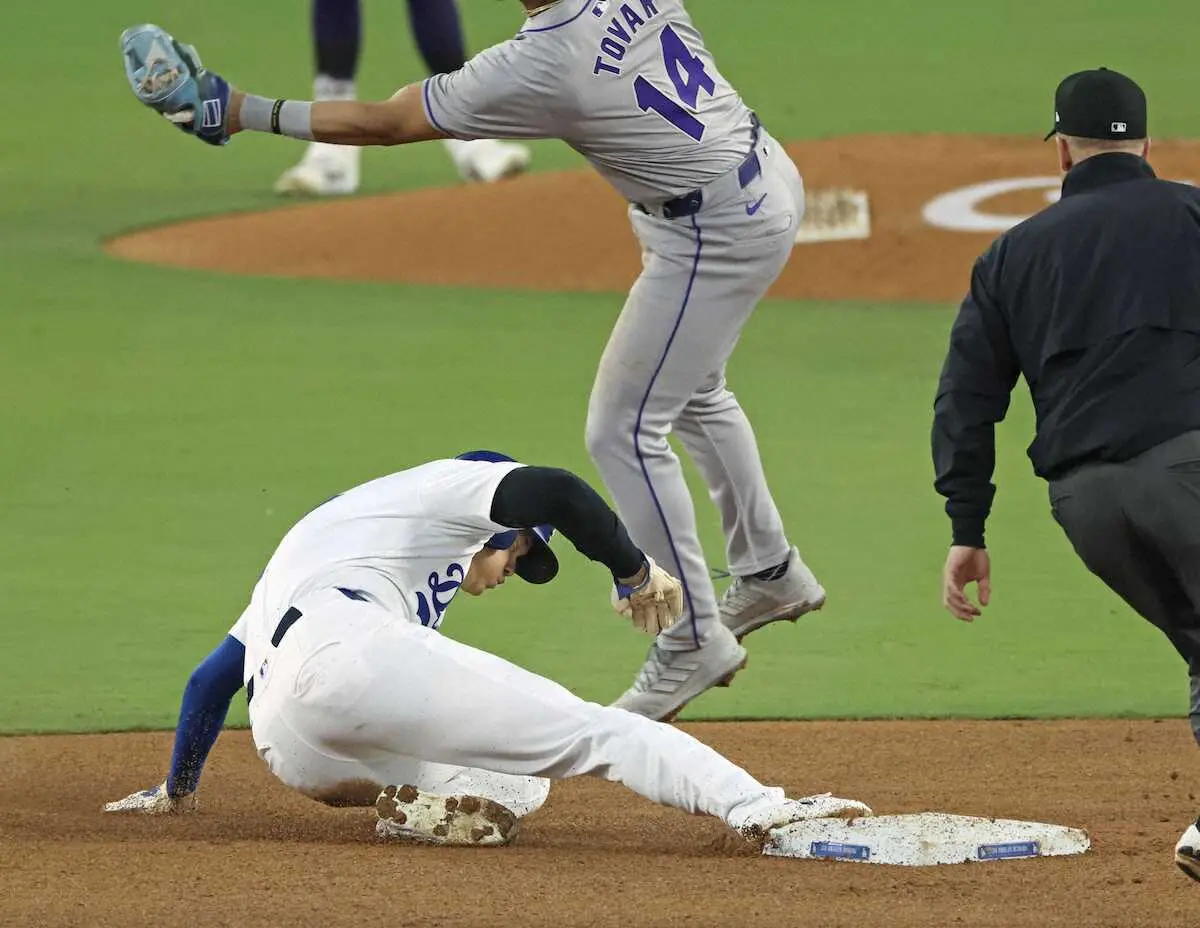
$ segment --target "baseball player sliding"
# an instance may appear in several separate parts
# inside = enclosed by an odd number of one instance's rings
[[[515,574],[536,585],[553,580],[559,564],[548,542],[556,529],[584,555],[605,565],[614,577],[613,602],[640,629],[654,635],[682,613],[682,585],[634,545],[621,522],[587,483],[565,470],[522,465],[496,452],[479,451],[429,463],[374,480],[338,495],[306,515],[284,537],[257,582],[248,606],[219,647],[194,671],[183,697],[170,771],[164,783],[105,806],[109,812],[166,813],[191,810],[201,770],[236,693],[246,685],[253,742],[273,774],[285,784],[329,805],[377,805],[377,833],[386,838],[454,845],[503,845],[515,838],[520,819],[544,803],[551,779],[590,774],[618,781],[655,802],[718,817],[752,841],[761,841],[773,828],[808,818],[871,813],[865,805],[826,794],[787,800],[782,789],[766,787],[718,753],[671,725],[579,699],[562,687],[500,659],[442,636],[437,630],[458,590],[477,596]]]
[[[747,660],[740,639],[759,627],[821,608],[826,593],[789,541],[768,487],[751,424],[725,381],[724,369],[747,319],[789,259],[804,206],[804,189],[797,167],[722,76],[680,0],[523,0],[528,20],[513,39],[479,53],[460,70],[408,85],[384,102],[296,102],[240,93],[157,26],[133,27],[121,39],[127,75],[137,98],[190,135],[219,146],[239,132],[256,131],[347,145],[391,145],[447,138],[560,138],[578,151],[630,202],[629,214],[644,255],[644,271],[634,285],[601,360],[588,408],[586,442],[602,478],[638,544],[682,581],[685,605],[680,618],[658,637],[633,685],[615,704],[655,719],[672,719],[689,700],[715,685],[729,681]],[[690,453],[721,512],[733,582],[719,604],[697,534],[695,509],[668,435],[674,429]]]

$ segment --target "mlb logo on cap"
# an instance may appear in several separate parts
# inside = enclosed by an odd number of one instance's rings
[[[1144,92],[1131,78],[1103,67],[1069,75],[1057,87],[1055,97],[1055,127],[1046,135],[1047,139],[1057,133],[1081,138],[1106,140],[1141,139],[1147,136],[1147,106]]]

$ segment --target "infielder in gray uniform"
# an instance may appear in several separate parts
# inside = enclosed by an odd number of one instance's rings
[[[134,27],[121,36],[127,76],[139,100],[210,145],[224,145],[235,133],[251,130],[348,145],[392,145],[446,138],[560,138],[579,152],[630,202],[630,216],[645,262],[603,355],[589,405],[585,441],[634,541],[683,582],[687,606],[681,619],[658,637],[637,680],[615,705],[657,719],[671,719],[691,698],[728,679],[746,663],[741,637],[771,622],[797,617],[824,604],[825,592],[789,541],[768,488],[751,424],[725,382],[725,367],[746,321],[788,260],[805,206],[799,170],[717,69],[680,0],[523,0],[528,18],[518,35],[473,57],[462,69],[404,87],[385,102],[297,102],[244,94],[201,65],[195,52],[154,26]],[[733,582],[719,605],[698,537],[693,504],[668,436],[674,429],[695,461],[722,516]]]

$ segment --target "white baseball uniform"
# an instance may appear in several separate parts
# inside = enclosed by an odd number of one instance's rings
[[[582,701],[564,688],[501,659],[442,636],[437,630],[475,554],[493,534],[507,530],[489,517],[498,483],[518,464],[455,460],[434,461],[354,487],[310,512],[286,534],[257,583],[250,604],[229,634],[245,643],[245,673],[253,738],[259,753],[277,779],[317,799],[337,794],[348,784],[411,784],[436,793],[467,793],[499,801],[521,816],[543,803],[552,779],[592,773],[620,782],[653,801],[718,816],[735,828],[754,812],[783,799],[783,790],[765,787],[736,765],[681,731],[628,712]]]
[[[658,641],[666,649],[691,650],[705,641],[718,619],[717,599],[698,537],[694,507],[668,434],[675,429],[696,463],[722,515],[730,571],[741,577],[787,562],[790,546],[766,482],[752,426],[725,381],[725,367],[745,322],[787,262],[804,209],[804,186],[794,164],[720,73],[680,0],[561,0],[529,18],[517,37],[480,53],[456,73],[432,77],[422,86],[427,117],[443,133],[460,138],[561,138],[583,155],[630,202],[629,215],[643,250],[644,271],[634,285],[601,360],[588,409],[586,444],[635,542],[684,583],[688,610]]]

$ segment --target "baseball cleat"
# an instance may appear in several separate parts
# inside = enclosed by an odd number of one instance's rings
[[[659,721],[672,721],[690,701],[714,686],[728,686],[736,674],[747,662],[746,652],[727,629],[718,624],[709,639],[699,649],[684,651],[668,651],[654,643],[632,687],[614,702],[613,706]]]
[[[489,139],[465,141],[449,139],[445,141],[446,146],[462,180],[469,182],[492,183],[521,174],[528,168],[531,161],[531,154],[528,148],[521,145]]]
[[[870,807],[858,801],[834,797],[829,792],[796,799],[786,799],[772,804],[736,823],[735,828],[746,840],[761,846],[773,830],[801,821],[826,818],[853,818],[873,815]]]
[[[355,194],[359,186],[361,170],[361,149],[354,146],[345,146],[314,142],[309,145],[301,161],[281,175],[274,187],[276,193],[288,195],[327,196]]]
[[[726,590],[720,604],[721,623],[734,634],[739,642],[748,634],[771,623],[783,620],[795,621],[805,614],[821,609],[826,600],[826,593],[811,571],[801,559],[797,548],[793,547],[790,553],[787,572],[779,579],[766,581],[751,577],[737,577]]]
[[[1177,844],[1175,850],[1175,862],[1182,872],[1192,879],[1200,882],[1200,818],[1185,831]]]
[[[483,847],[508,845],[516,838],[520,822],[512,811],[492,800],[469,795],[437,795],[425,792],[414,786],[387,786],[377,799],[377,834],[383,838],[438,845]]]

